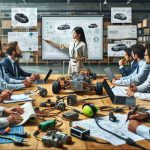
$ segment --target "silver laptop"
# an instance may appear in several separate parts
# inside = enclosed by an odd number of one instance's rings
[[[108,67],[103,70],[105,71],[107,78],[108,76],[109,81],[112,82],[112,81],[115,77],[115,75],[111,69],[112,68]]]
[[[50,68],[47,74],[44,79],[44,80],[39,79],[34,81],[35,84],[46,84],[46,83],[48,80],[52,72],[52,68],[51,70]]]
[[[112,102],[112,103],[117,104],[122,104],[131,106],[135,106],[136,101],[134,97],[131,97],[126,94],[126,88],[128,87],[122,87],[116,86],[112,88],[110,87],[106,80],[105,79],[102,83],[103,86],[106,92],[110,98]]]

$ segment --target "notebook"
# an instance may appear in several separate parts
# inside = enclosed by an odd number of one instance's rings
[[[49,78],[52,72],[52,68],[51,70],[50,68],[47,74],[44,79],[45,80],[38,79],[40,80],[35,80],[34,83],[37,84],[45,84]]]

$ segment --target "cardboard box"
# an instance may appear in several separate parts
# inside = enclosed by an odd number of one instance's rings
[[[140,28],[142,28],[142,23],[138,23],[137,27]]]
[[[150,33],[150,28],[144,28],[144,34],[149,35]]]
[[[2,28],[11,28],[11,20],[2,20]]]
[[[146,19],[145,20],[144,18],[142,27],[150,27],[150,18]]]

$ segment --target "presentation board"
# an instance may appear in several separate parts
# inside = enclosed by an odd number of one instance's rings
[[[62,50],[55,48],[46,42],[44,41],[45,40],[50,40],[57,43],[61,44],[65,43],[69,43],[70,40],[72,40],[72,32],[75,27],[79,26],[83,28],[84,30],[85,35],[87,44],[88,52],[88,59],[93,60],[98,60],[103,59],[103,17],[98,16],[82,17],[69,17],[71,16],[65,17],[58,17],[55,16],[51,17],[43,17],[42,20],[42,39],[45,39],[43,40],[42,43],[42,59],[45,60],[68,60],[69,58],[69,51],[65,50]]]
[[[114,41],[114,44],[108,44],[108,56],[111,57],[120,57],[124,56],[125,52],[124,50],[130,47],[135,44],[136,44],[136,40],[123,40],[119,41]]]
[[[38,32],[8,32],[8,42],[18,41],[19,46],[22,51],[38,51]]]
[[[112,7],[111,10],[111,23],[131,23],[132,21],[132,14],[131,7]]]
[[[15,27],[22,27],[33,26],[37,26],[37,8],[12,8],[11,10],[11,14],[12,26]]]
[[[135,25],[114,25],[112,26],[108,26],[108,39],[136,39],[137,37],[137,26]]]

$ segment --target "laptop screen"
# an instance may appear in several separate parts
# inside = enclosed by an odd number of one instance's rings
[[[46,83],[48,79],[52,72],[52,69],[50,69],[44,79],[44,83]]]
[[[109,80],[112,81],[115,77],[115,76],[110,67],[108,67],[104,69],[105,72]]]
[[[102,84],[106,92],[110,98],[113,104],[115,97],[115,96],[107,81],[105,80],[103,80]]]

